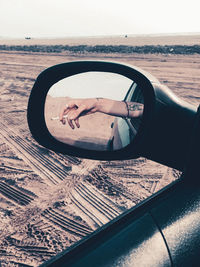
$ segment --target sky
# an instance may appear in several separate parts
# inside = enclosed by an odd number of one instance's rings
[[[200,33],[200,20],[199,16],[200,4],[200,0],[169,0],[165,1],[159,0],[84,0],[0,0],[0,37],[9,37],[14,38],[30,36],[31,37],[42,37],[46,38],[51,37],[88,36],[116,35],[133,34],[149,34],[172,33]]]
[[[63,97],[65,96],[75,98],[94,98],[99,97],[108,98],[116,100],[123,100],[125,96],[133,81],[124,76],[117,74],[113,73],[99,72],[87,72],[71,76],[61,80],[53,85],[48,92],[49,95],[53,97]]]

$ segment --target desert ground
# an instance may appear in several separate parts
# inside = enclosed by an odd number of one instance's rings
[[[199,45],[200,41],[200,34],[191,34],[189,35],[185,34],[182,35],[168,35],[170,36],[162,35],[156,35],[152,36],[148,35],[142,35],[138,36],[130,35],[113,36],[85,37],[55,38],[50,38],[46,39],[30,37],[27,40],[26,38],[22,39],[8,39],[0,38],[0,45],[93,45],[91,46],[98,45],[129,45],[133,46],[156,45]]]
[[[143,158],[123,161],[96,161],[61,155],[42,147],[34,141],[28,128],[26,114],[29,95],[35,80],[41,71],[53,65],[65,62],[81,60],[99,60],[114,61],[137,66],[149,72],[155,76],[181,98],[198,107],[200,97],[200,54],[154,54],[86,53],[52,53],[20,51],[10,51],[0,50],[0,57],[0,149],[0,171],[1,175],[0,186],[0,259],[1,266],[38,266],[74,244],[120,214],[142,201],[180,177],[180,173],[178,171]],[[151,44],[155,45],[182,44],[190,45],[199,44],[200,36],[178,37],[165,37],[140,38],[97,38],[61,40],[0,40],[0,45],[26,45],[29,41],[35,44],[53,45],[57,44],[80,45],[84,44],[91,45],[104,44],[115,45],[127,42],[131,45],[144,45]]]

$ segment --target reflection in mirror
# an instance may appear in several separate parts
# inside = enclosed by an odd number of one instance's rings
[[[112,73],[96,72],[88,72],[68,77],[58,82],[51,87],[46,98],[45,109],[45,119],[47,127],[52,136],[63,143],[86,149],[103,151],[110,150],[117,150],[127,146],[135,137],[139,128],[143,112],[143,105],[144,101],[141,89],[135,82],[121,75]]]

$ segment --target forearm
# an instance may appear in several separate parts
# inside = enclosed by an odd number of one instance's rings
[[[74,127],[73,120],[78,129],[80,126],[79,121],[79,117],[98,112],[120,117],[127,117],[131,118],[138,117],[142,116],[143,112],[143,104],[135,102],[116,101],[114,100],[103,98],[90,98],[88,99],[73,99],[69,102],[67,104],[62,110],[60,113],[59,118],[62,123],[65,124],[67,119],[69,125],[72,129],[76,128]]]
[[[143,113],[143,105],[139,103],[131,102],[117,101],[109,99],[103,98],[97,98],[96,105],[96,111],[104,113],[115,116],[124,117],[138,117],[142,115]]]
[[[126,105],[125,103],[121,101],[117,101],[109,99],[103,98],[97,98],[96,105],[96,110],[99,112],[105,113],[110,115],[117,116],[126,117],[127,115],[127,110]]]

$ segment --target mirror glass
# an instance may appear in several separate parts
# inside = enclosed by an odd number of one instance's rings
[[[45,106],[45,121],[50,134],[55,138],[63,143],[86,149],[103,151],[120,149],[128,145],[135,137],[139,128],[143,112],[143,105],[144,101],[142,92],[138,85],[133,81],[124,76],[117,74],[105,72],[88,72],[77,74],[61,80],[53,85],[50,89],[47,96]]]

